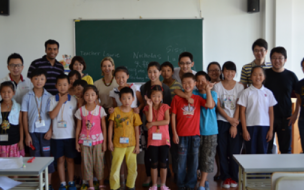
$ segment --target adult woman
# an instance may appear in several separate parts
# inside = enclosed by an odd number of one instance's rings
[[[207,72],[210,78],[211,78],[211,82],[213,83],[216,82],[214,83],[220,82],[222,78],[221,75],[222,75],[221,71],[221,67],[219,63],[217,62],[211,62],[207,67]]]
[[[84,60],[81,56],[74,56],[69,67],[71,71],[74,70],[78,71],[80,73],[81,77],[81,79],[86,81],[88,84],[93,85],[93,80],[91,76],[87,74],[83,73],[83,72],[86,68],[86,64]]]

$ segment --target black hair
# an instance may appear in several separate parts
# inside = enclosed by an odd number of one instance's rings
[[[276,47],[272,49],[270,53],[270,60],[271,58],[274,53],[278,53],[283,55],[286,60],[287,58],[287,52],[285,48],[283,47]]]
[[[182,81],[186,78],[190,78],[194,80],[195,82],[196,80],[195,75],[192,73],[187,73],[183,74],[183,76],[181,77],[181,81]]]
[[[79,80],[75,80],[73,84],[73,87],[79,86],[79,85],[83,87],[84,88],[88,85],[86,81],[81,79],[77,79]]]
[[[180,54],[179,57],[179,63],[181,59],[181,58],[185,57],[189,57],[192,63],[193,61],[193,55],[189,52],[184,52]]]
[[[163,90],[162,86],[158,85],[153,85],[155,86],[152,86],[149,95],[148,93],[148,98],[151,98],[151,94],[155,91],[159,91],[162,92],[162,96],[163,94]]]
[[[87,69],[86,68],[86,64],[84,59],[82,58],[84,57],[78,56],[74,56],[71,61],[71,65],[70,63],[69,68],[72,72],[73,68],[73,66],[75,63],[77,61],[83,65],[83,70]]]
[[[228,61],[224,63],[222,67],[222,71],[223,73],[224,69],[228,70],[232,70],[236,72],[237,72],[237,69],[235,63],[231,61]]]
[[[45,45],[45,49],[47,49],[47,45],[50,44],[56,44],[58,49],[59,49],[59,43],[57,41],[50,39],[46,41],[44,45]]]
[[[131,97],[134,97],[133,90],[129,87],[125,87],[121,89],[119,93],[119,97],[121,98],[122,94],[126,94],[129,93],[133,96]]]
[[[91,89],[96,93],[97,97],[97,100],[99,96],[99,92],[96,86],[92,85],[86,85],[84,88],[83,93],[83,97],[85,93],[85,92],[89,90],[90,89]]]
[[[13,91],[14,92],[15,92],[15,88],[13,82],[11,81],[6,81],[2,83],[1,84],[0,89],[0,93],[2,91],[3,87],[10,87]]]
[[[303,67],[304,59],[304,57],[301,62],[301,67]]]
[[[221,66],[218,62],[214,61],[212,62],[210,62],[207,67],[207,72],[209,75],[209,67],[212,65],[217,65],[218,66],[220,71],[221,71]],[[221,81],[222,80],[223,80],[222,72],[219,77]]]
[[[172,65],[173,64],[168,61],[167,61],[163,63],[162,63],[160,67],[160,69],[161,71],[163,67],[169,67],[173,70],[171,71],[174,72],[174,66]]]
[[[160,72],[161,68],[161,67],[159,63],[157,62],[150,62],[148,65],[147,70],[149,70],[149,68],[155,66]]]
[[[7,60],[7,64],[9,64],[10,60],[13,59],[20,59],[22,63],[23,66],[23,59],[21,55],[17,53],[14,53],[10,55]]]
[[[56,81],[56,85],[58,82],[58,80],[65,79],[67,79],[69,85],[70,83],[70,81],[68,76],[64,74],[60,74],[62,75],[57,76]]]
[[[266,42],[267,41],[261,38],[258,39],[253,43],[252,47],[252,51],[254,51],[255,46],[257,46],[265,48],[265,50],[268,50],[268,43]]]
[[[77,79],[81,79],[81,76],[79,72],[75,70],[71,70],[68,75],[68,78],[73,77],[75,74],[77,78]]]
[[[211,79],[209,75],[205,72],[204,71],[201,71],[197,72],[195,76],[195,80],[197,80],[198,76],[205,76],[205,77],[207,81],[211,81]]]
[[[35,69],[31,72],[30,77],[31,79],[36,76],[39,76],[44,75],[47,79],[47,74],[46,70],[38,68],[36,69]]]
[[[116,73],[120,71],[125,72],[128,76],[129,74],[128,69],[124,66],[119,66],[121,67],[117,67],[114,72],[113,76],[115,77]]]
[[[263,83],[262,81],[263,85],[266,79],[266,74],[264,68],[260,66],[256,66],[252,67],[252,68],[250,76],[252,76],[252,75],[255,69],[256,70],[258,68],[260,68],[262,71],[264,75],[264,78],[265,76]]]
[[[147,95],[151,94],[151,80],[150,80],[144,84],[144,88],[146,92],[144,93]],[[161,69],[161,67],[159,63],[157,62],[150,62],[148,65],[147,70],[149,70],[149,68],[154,66],[155,67],[160,71]]]

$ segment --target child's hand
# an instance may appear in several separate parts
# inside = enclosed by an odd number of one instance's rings
[[[114,112],[114,108],[112,107],[108,109],[108,113],[111,114]]]
[[[104,140],[102,147],[102,151],[105,152],[107,149],[106,142]]]
[[[145,95],[145,99],[147,103],[147,105],[152,106],[153,104],[152,100],[147,97],[147,95]]]
[[[137,144],[136,147],[135,147],[133,152],[134,154],[138,154],[140,152],[139,147]]]
[[[147,122],[146,125],[147,129],[149,129],[153,126],[153,122]]]
[[[32,139],[30,135],[31,134],[27,134],[25,140],[26,146],[30,147],[30,144],[32,144]]]
[[[44,136],[44,137],[46,140],[50,140],[52,136],[52,130],[49,130]]]
[[[267,133],[266,138],[268,143],[270,140],[272,140],[273,136],[273,131],[271,130],[270,129]]]
[[[79,152],[81,152],[81,148],[79,143],[76,143],[76,150]]]
[[[138,107],[134,108],[133,107],[133,111],[138,114],[140,113],[140,111]]]
[[[113,144],[111,140],[110,140],[108,145],[108,149],[111,151],[113,151]]]
[[[211,90],[215,84],[215,83],[208,82],[210,83],[208,84],[207,84],[205,88],[207,92],[208,91]]]
[[[239,123],[239,120],[238,120],[234,118],[229,118],[228,121],[231,125],[236,127]]]
[[[193,100],[190,96],[190,98],[187,98],[187,100],[189,104],[193,104],[194,102],[194,98]]]
[[[67,93],[63,95],[59,94],[59,102],[63,103],[67,101],[68,99],[68,93]]]
[[[22,151],[24,148],[23,140],[22,142],[21,140],[18,144],[19,151]]]
[[[243,130],[243,139],[246,141],[250,141],[251,137],[250,139],[250,135],[248,131],[249,130],[245,130],[244,132]]]
[[[237,127],[233,126],[231,126],[229,131],[231,136],[231,138],[235,138],[237,134]]]
[[[173,141],[175,144],[179,144],[179,138],[177,134],[174,134],[173,137]]]

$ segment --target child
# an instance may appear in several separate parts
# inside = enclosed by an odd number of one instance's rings
[[[195,76],[191,73],[187,73],[183,75],[182,80],[183,89],[185,90],[185,94],[188,98],[187,99],[177,96],[174,97],[171,105],[172,111],[171,122],[173,134],[173,139],[174,143],[178,144],[178,160],[177,185],[179,189],[185,189],[183,188],[193,189],[195,188],[197,176],[196,171],[198,167],[198,155],[200,143],[200,129],[199,125],[200,117],[200,106],[207,108],[212,108],[213,104],[214,104],[211,95],[211,87],[208,85],[206,86],[207,100],[204,99],[199,96],[191,94],[195,86]],[[193,100],[192,104],[188,103],[189,98]]]
[[[2,98],[0,108],[1,113],[0,116],[1,129],[0,138],[0,157],[19,157],[25,155],[24,151],[23,138],[23,127],[21,119],[20,106],[14,99],[12,99],[15,94],[15,89],[13,83],[10,81],[6,81],[1,83],[0,90],[0,94]]]
[[[194,65],[193,59],[193,55],[189,52],[184,52],[179,55],[179,63],[178,61],[179,68],[175,68],[174,71],[172,78],[176,80],[177,82],[182,83],[181,81],[181,77],[186,73],[191,73],[195,75],[196,73],[197,72],[191,69]]]
[[[46,82],[46,71],[42,69],[36,69],[31,72],[31,81],[34,86],[35,87],[23,96],[21,111],[23,112],[23,123],[25,135],[25,142],[28,147],[34,146],[35,150],[30,149],[30,156],[39,157],[51,157],[51,142],[50,140],[52,136],[51,123],[51,119],[48,114],[48,100],[52,95],[43,88]],[[51,174],[55,171],[54,164],[52,163],[48,166],[49,178],[49,189],[52,189],[51,184]]]
[[[81,77],[79,72],[75,70],[73,70],[69,72],[68,77],[70,81],[70,85],[68,93],[72,96],[74,96],[76,99],[75,94],[75,89],[73,87],[73,83],[77,80],[81,80]]]
[[[224,182],[222,183],[223,188],[237,187],[238,177],[238,166],[231,156],[234,154],[239,154],[241,147],[241,142],[239,120],[239,106],[237,105],[237,101],[240,95],[244,88],[243,85],[235,81],[234,79],[236,72],[236,66],[233,62],[229,61],[224,63],[222,70],[224,76],[224,80],[214,85],[214,91],[217,92],[218,98],[217,109],[218,131],[219,129],[218,138],[218,145],[219,155],[221,170],[221,177]]]
[[[134,100],[134,93],[132,89],[128,87],[123,87],[119,93],[121,103],[122,101],[122,106],[114,108],[114,112],[110,115],[109,119],[108,140],[108,147],[110,151],[112,151],[113,158],[112,161],[110,179],[110,189],[118,189],[120,186],[119,174],[120,172],[120,167],[125,156],[126,164],[128,168],[128,174],[126,186],[127,186],[129,190],[135,190],[135,183],[137,175],[137,165],[136,156],[139,152],[139,127],[142,123],[140,118],[138,114],[133,111],[131,105]],[[113,133],[114,131],[114,137],[112,141]]]
[[[83,92],[84,88],[87,86],[87,82],[84,80],[77,80],[73,83],[73,87],[75,90],[75,94],[77,101],[77,108],[79,108],[83,106],[84,105]]]
[[[138,87],[133,83],[129,85],[128,83],[127,85],[127,81],[129,77],[129,73],[127,69],[128,68],[121,66],[123,67],[117,67],[114,73],[114,75],[115,79],[119,86],[117,88],[115,87],[110,91],[109,96],[112,97],[113,103],[113,107],[121,106],[122,104],[121,100],[120,102],[119,92],[122,88],[127,87],[131,88],[135,93],[134,96],[134,100],[131,105],[131,108],[133,108],[135,112],[139,114],[140,110],[143,108],[144,104],[144,102],[141,95]],[[113,111],[113,109],[112,108],[110,112],[109,110],[110,115]],[[139,104],[141,105],[137,106],[137,102],[141,103]]]
[[[221,81],[222,79],[221,67],[219,63],[217,62],[211,62],[207,67],[207,71],[212,83],[217,83]]]
[[[74,114],[76,110],[77,106],[77,102],[75,98],[68,94],[69,83],[69,79],[67,75],[62,74],[57,77],[56,82],[56,87],[59,93],[49,98],[49,114],[52,121],[52,127],[51,152],[54,157],[57,161],[57,168],[59,177],[61,184],[59,190],[66,190],[65,171],[65,161],[67,162],[68,180],[68,190],[76,190],[75,183],[73,182],[74,170],[74,158],[76,157],[77,153],[75,146],[75,127]]]
[[[70,71],[75,70],[79,72],[82,80],[84,80],[89,84],[93,85],[93,80],[91,76],[87,74],[84,74],[83,72],[86,68],[86,64],[84,60],[81,56],[74,56],[72,60],[71,59],[71,64],[69,65]]]
[[[302,148],[303,146],[304,148],[304,78],[297,83],[295,93],[296,91],[297,101],[300,106],[300,113],[298,121],[298,125],[301,141]],[[303,60],[301,62],[302,71],[304,72],[304,57]]]
[[[254,66],[251,71],[251,77],[252,85],[243,91],[238,101],[240,108],[240,115],[242,127],[243,137],[245,141],[246,149],[246,153],[251,154],[266,154],[267,152],[268,142],[272,139],[273,135],[273,125],[274,119],[273,106],[277,104],[277,102],[272,92],[268,89],[264,87],[263,82],[265,79],[265,72],[262,66]]]
[[[95,104],[98,97],[98,91],[96,87],[92,85],[87,85],[83,91],[83,95],[85,103],[85,105],[78,109],[74,116],[77,118],[76,139],[76,151],[81,152],[83,171],[83,179],[89,181],[89,189],[94,190],[93,179],[93,166],[94,168],[95,175],[99,181],[99,189],[106,188],[103,184],[103,172],[104,165],[103,161],[104,153],[106,150],[106,133],[105,118],[106,114],[104,109],[100,106]]]
[[[147,148],[148,146],[149,159],[151,163],[151,173],[153,186],[148,190],[157,190],[157,185],[158,167],[160,167],[161,186],[161,190],[170,190],[166,185],[167,169],[167,164],[169,151],[170,141],[168,126],[170,120],[170,116],[169,111],[170,107],[166,104],[162,103],[163,94],[162,87],[158,85],[154,85],[151,90],[151,94],[147,97],[146,95],[146,100],[148,105],[143,110],[146,116],[148,124],[147,122],[146,126],[148,129],[148,141]]]

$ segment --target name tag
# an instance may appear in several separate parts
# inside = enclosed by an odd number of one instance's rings
[[[67,126],[66,121],[59,121],[57,127],[60,128],[66,128]]]
[[[92,145],[92,140],[83,140],[83,145],[86,146],[91,147]]]
[[[162,140],[162,134],[160,133],[153,133],[152,136],[152,140]]]
[[[45,125],[45,121],[43,120],[39,121],[39,120],[35,122],[35,127],[38,128],[46,126]]]
[[[121,137],[120,140],[120,144],[128,144],[129,142],[129,138],[123,137]]]
[[[3,134],[1,135],[0,136],[0,141],[8,141],[8,134]]]

